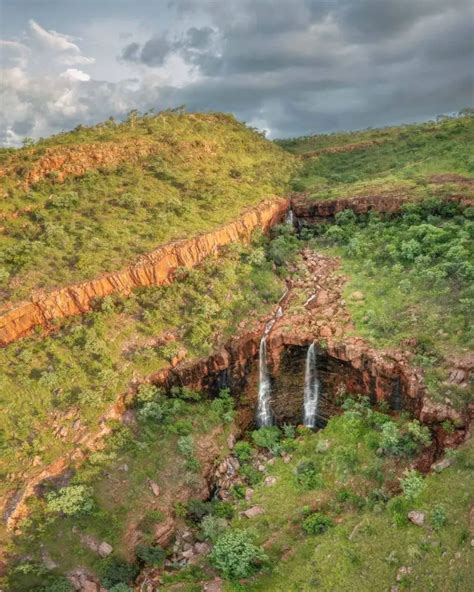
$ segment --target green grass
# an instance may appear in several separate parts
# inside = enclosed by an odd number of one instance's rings
[[[344,292],[357,332],[378,347],[407,348],[412,340],[413,363],[424,367],[430,392],[443,398],[449,395],[465,404],[472,393],[444,385],[450,357],[465,354],[473,345],[472,324],[469,319],[473,304],[472,282],[474,275],[474,268],[472,208],[463,209],[454,204],[445,204],[436,199],[406,206],[402,214],[393,218],[376,215],[357,217],[348,210],[336,216],[336,224],[316,227],[316,237],[311,243],[313,248],[326,250],[341,257],[343,271],[349,279]],[[351,297],[354,292],[363,293],[359,300]]]
[[[45,552],[58,565],[53,573],[62,574],[80,565],[100,574],[104,562],[81,541],[81,537],[88,536],[112,545],[114,556],[131,563],[136,560],[134,550],[136,543],[152,544],[155,525],[173,513],[177,501],[198,495],[205,482],[199,471],[187,468],[186,459],[177,449],[179,438],[177,431],[186,429],[192,436],[194,443],[194,455],[198,460],[202,456],[210,464],[228,452],[226,441],[232,424],[222,424],[222,418],[210,401],[186,402],[178,398],[169,400],[166,421],[139,421],[130,428],[118,427],[104,450],[96,453],[76,473],[70,484],[81,483],[91,488],[94,502],[93,511],[87,514],[67,517],[48,512],[44,499],[32,500],[30,517],[23,523],[21,536],[13,540],[10,546],[12,552],[29,558],[27,562],[21,562],[18,569],[12,568],[6,583],[15,592],[39,589],[50,575],[41,568],[42,558]],[[149,484],[150,479],[159,485],[161,492],[158,498],[152,494]],[[202,446],[213,451],[201,452]],[[29,571],[25,573],[25,565],[29,566]]]
[[[329,137],[319,136],[279,142],[282,146],[296,153],[303,153],[323,147],[325,137],[329,145],[341,146],[370,139],[383,140],[381,144],[363,145],[357,150],[322,155],[305,160],[297,178],[292,181],[295,190],[309,192],[314,199],[325,199],[364,194],[396,193],[416,197],[430,196],[441,191],[457,192],[459,188],[451,186],[449,182],[433,185],[430,180],[433,175],[456,174],[472,179],[474,171],[474,156],[472,148],[474,139],[474,117],[461,117],[441,122],[362,132],[351,134],[335,134]],[[472,188],[463,187],[462,191],[472,196]]]
[[[8,173],[0,178],[2,231],[0,235],[0,302],[16,301],[26,297],[34,290],[47,289],[91,278],[105,272],[120,269],[140,255],[174,239],[185,238],[207,231],[235,218],[244,210],[273,195],[285,193],[293,165],[293,157],[232,117],[221,114],[196,114],[163,113],[118,125],[105,125],[80,130],[39,142],[35,147],[3,152],[0,157]],[[28,170],[33,168],[48,149],[79,146],[92,152],[104,141],[126,148],[133,138],[154,146],[152,154],[136,160],[130,158],[113,166],[97,168],[92,165],[79,176],[66,178],[61,184],[52,174],[25,189],[21,182]]]
[[[250,502],[235,502],[236,512],[258,504],[265,512],[255,518],[235,517],[231,524],[231,528],[250,529],[257,543],[265,549],[268,561],[259,574],[238,582],[227,581],[223,587],[226,592],[252,591],[305,592],[311,590],[377,592],[397,584],[396,577],[401,566],[409,567],[412,571],[399,582],[400,590],[467,590],[472,577],[472,564],[470,560],[469,510],[473,502],[473,476],[474,448],[471,441],[451,456],[455,457],[452,467],[424,478],[422,492],[411,500],[401,494],[400,483],[404,470],[412,461],[410,454],[402,452],[400,456],[381,455],[378,450],[382,442],[381,425],[389,420],[402,429],[406,429],[407,421],[365,411],[357,406],[341,416],[332,418],[325,429],[315,434],[305,433],[294,441],[291,461],[287,464],[280,457],[267,467],[267,473],[277,478],[273,487],[261,483],[254,486],[255,494]],[[302,530],[305,518],[317,511],[332,523],[323,534],[309,535]],[[297,466],[309,461],[314,463],[319,480],[310,488],[301,488],[296,479]],[[407,513],[414,509],[426,512],[424,527],[413,526],[407,519]],[[441,528],[432,516],[441,509],[446,518]],[[183,585],[183,590],[193,590],[197,580]]]
[[[281,295],[284,287],[283,283],[271,270],[271,263],[265,259],[265,251],[255,242],[251,248],[233,244],[218,258],[211,259],[199,268],[178,273],[181,279],[168,286],[138,290],[128,298],[107,298],[97,304],[96,310],[80,318],[65,321],[58,331],[48,336],[39,334],[0,350],[0,403],[2,410],[0,421],[0,472],[2,476],[2,493],[21,483],[25,476],[37,470],[34,459],[44,465],[73,449],[78,419],[83,430],[96,429],[98,419],[117,397],[121,393],[126,391],[132,379],[140,379],[170,364],[169,360],[181,350],[186,352],[187,360],[206,355],[233,335],[241,322],[250,324],[268,311]],[[159,340],[169,332],[175,337],[173,341]],[[60,438],[55,432],[61,428],[65,431]]]

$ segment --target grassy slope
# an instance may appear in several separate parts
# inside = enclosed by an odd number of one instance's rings
[[[436,533],[429,524],[421,530],[409,524],[393,527],[393,515],[382,505],[357,509],[336,502],[337,490],[348,487],[364,499],[380,486],[380,469],[386,486],[395,481],[405,464],[389,459],[382,464],[374,451],[374,431],[365,427],[355,436],[342,419],[333,420],[324,432],[299,439],[291,465],[278,458],[269,471],[279,479],[273,488],[258,484],[253,502],[265,506],[266,514],[254,520],[258,543],[269,542],[270,569],[243,586],[250,590],[357,590],[389,589],[401,564],[413,567],[413,573],[401,586],[412,590],[464,590],[470,577],[466,533],[472,475],[472,447],[463,452],[453,468],[427,478],[428,487],[415,504],[431,512],[438,502],[447,508],[448,524]],[[281,286],[266,264],[256,266],[249,249],[238,253],[230,249],[226,258],[190,272],[187,279],[172,286],[141,291],[128,301],[105,301],[95,313],[70,321],[53,337],[38,336],[0,351],[0,366],[8,370],[2,378],[2,434],[3,473],[20,471],[38,455],[44,463],[70,447],[72,417],[79,417],[87,425],[94,425],[106,406],[134,375],[141,376],[162,366],[174,350],[155,346],[154,337],[171,328],[192,356],[206,354],[216,339],[231,335],[242,318],[261,315],[280,292]],[[146,479],[155,477],[167,494],[173,495],[172,483],[191,477],[176,449],[177,433],[154,426],[134,435],[143,445],[120,448],[116,456],[98,456],[98,471],[88,465],[76,478],[92,484],[100,512],[82,520],[81,528],[113,543],[118,554],[126,554],[124,536],[128,523],[145,515],[153,506]],[[472,124],[463,119],[463,132],[451,132],[460,122],[449,122],[433,133],[447,133],[447,139],[421,145],[418,152],[402,142],[387,155],[380,146],[360,152],[328,155],[307,163],[299,183],[306,183],[317,199],[327,197],[327,189],[338,195],[387,187],[393,177],[398,192],[406,179],[398,172],[397,159],[404,157],[402,172],[421,195],[430,195],[435,187],[418,180],[433,172],[470,174],[464,147]],[[401,304],[388,312],[388,326],[403,308],[403,294],[394,278],[390,263],[379,266],[376,274],[366,278],[361,258],[350,256],[339,246],[347,271],[353,273],[353,286],[367,293],[364,303],[352,304],[359,330],[370,332],[363,310],[365,306],[375,309],[379,319],[380,298]],[[19,541],[24,552],[38,553],[38,542],[44,541],[63,570],[80,562],[95,568],[98,560],[80,545],[70,531],[73,519],[57,520],[42,527],[33,538]],[[306,506],[316,508],[322,505],[338,525],[319,537],[304,537],[300,528]],[[294,470],[300,460],[314,457],[324,476],[323,488],[304,492],[295,484]],[[205,402],[183,412],[184,419],[193,421],[192,432],[196,438],[222,423]],[[373,229],[363,224],[349,228],[372,253],[375,264],[386,239],[373,237]],[[53,413],[58,424],[70,427],[65,442],[53,436]],[[98,141],[92,129],[78,132],[74,142]],[[316,452],[316,441],[330,439],[331,449],[325,454]],[[427,283],[418,290],[420,311],[431,288]],[[124,487],[110,494],[110,482],[119,477]],[[450,310],[440,323],[457,323]],[[183,586],[180,590],[200,590],[197,581]],[[347,537],[361,521],[361,527],[350,544]],[[384,229],[389,234],[405,231],[395,225]],[[32,530],[42,523],[42,508],[39,502],[38,519]],[[233,526],[249,526],[244,519],[235,519]],[[367,171],[369,160],[374,161],[375,173]],[[227,590],[239,590],[238,586],[227,582]],[[70,136],[64,135],[57,140],[68,144]],[[118,467],[129,464],[127,476]],[[350,174],[361,175],[357,180],[346,180]],[[443,227],[445,220],[429,221]],[[318,247],[335,247],[322,241]],[[405,133],[419,134],[415,127]]]
[[[343,270],[349,279],[346,295],[358,332],[380,347],[406,347],[405,339],[416,338],[416,362],[426,368],[429,387],[443,399],[447,395],[465,400],[468,395],[451,386],[449,393],[443,383],[446,378],[446,357],[464,356],[472,345],[470,314],[473,303],[472,284],[474,269],[472,207],[463,211],[455,207],[443,207],[436,201],[446,195],[460,195],[474,197],[474,154],[472,149],[474,137],[474,117],[463,117],[437,123],[325,136],[317,136],[279,142],[285,147],[300,155],[328,145],[338,147],[372,139],[384,142],[349,152],[325,154],[305,160],[295,187],[308,191],[314,200],[346,196],[395,194],[408,195],[426,202],[426,206],[408,206],[400,219],[386,220],[373,216],[358,218],[338,216],[337,226],[319,228],[313,246],[341,256]],[[350,296],[355,291],[362,292],[365,298],[357,303]]]
[[[458,186],[447,181],[432,183],[434,175],[457,174],[472,179],[474,175],[474,155],[472,149],[474,138],[474,117],[465,117],[438,123],[433,123],[350,134],[338,134],[280,141],[279,144],[297,154],[314,151],[326,144],[339,147],[365,140],[367,135],[372,139],[384,140],[381,144],[363,145],[357,150],[322,155],[305,160],[298,178],[294,180],[294,190],[308,191],[314,199],[327,199],[347,196],[388,193],[397,193],[422,197],[440,193],[460,192]],[[472,185],[462,187],[462,194],[473,195]]]
[[[195,235],[235,218],[243,210],[274,194],[284,194],[294,159],[286,152],[231,117],[223,114],[183,114],[166,112],[155,116],[147,116],[118,125],[109,123],[64,134],[40,142],[33,148],[0,151],[0,163],[9,173],[0,179],[2,231],[0,235],[0,301],[17,300],[28,296],[32,290],[52,287],[90,278],[104,272],[118,269],[142,254],[170,240]],[[91,168],[78,177],[69,177],[60,183],[54,174],[49,174],[26,190],[20,180],[44,158],[47,150],[63,151],[76,147],[92,153],[103,144],[109,143],[127,150],[134,140],[153,146],[153,153],[137,160],[128,158],[114,166]],[[71,159],[82,157],[73,153]]]
[[[283,592],[288,590],[301,592],[311,590],[376,592],[389,589],[396,584],[396,574],[401,566],[412,567],[412,573],[402,579],[399,590],[467,590],[473,575],[469,529],[469,511],[473,501],[474,484],[472,468],[474,460],[472,442],[463,447],[454,466],[439,474],[428,475],[424,491],[410,503],[401,495],[402,519],[410,509],[426,511],[427,519],[425,526],[417,527],[404,520],[397,527],[393,514],[384,503],[367,503],[376,490],[384,490],[396,474],[400,475],[402,463],[383,462],[365,445],[373,439],[373,432],[366,428],[354,439],[354,431],[343,418],[333,419],[323,432],[306,437],[299,442],[291,465],[278,460],[269,470],[278,480],[274,487],[259,485],[253,503],[259,503],[267,512],[251,522],[261,545],[270,540],[268,551],[272,571],[245,583],[245,590]],[[323,487],[303,494],[295,484],[294,468],[301,459],[313,459],[322,467]],[[336,525],[324,534],[316,536],[306,536],[301,529],[305,505],[320,510],[332,517]],[[337,494],[343,487],[362,498],[361,509],[337,501]],[[430,522],[433,510],[439,504],[446,510],[447,522],[440,530],[435,530]],[[329,440],[330,446],[328,453],[317,453],[317,441]],[[344,463],[344,450],[349,455],[355,454],[357,460]],[[379,471],[379,483],[366,476]],[[239,591],[239,586],[228,583],[225,590]],[[234,526],[248,526],[240,519]],[[380,484],[380,468],[385,484]]]
[[[96,428],[98,419],[119,394],[127,389],[131,379],[140,379],[168,365],[170,360],[183,347],[189,359],[208,354],[218,342],[227,340],[233,334],[241,321],[251,322],[267,311],[283,292],[283,284],[271,271],[271,266],[264,258],[255,263],[250,262],[253,247],[234,245],[227,249],[227,254],[185,274],[182,279],[167,287],[142,289],[126,299],[104,299],[95,312],[65,322],[60,330],[46,338],[38,335],[0,350],[0,366],[3,370],[0,380],[0,404],[3,410],[0,421],[0,468],[2,477],[17,475],[11,480],[2,479],[0,491],[9,490],[33,464],[35,458],[45,465],[72,448],[76,434],[72,424],[79,419],[84,429]],[[156,341],[165,332],[174,333],[176,340],[167,343]],[[60,438],[54,433],[62,427],[67,431]]]
[[[139,419],[131,428],[119,427],[108,440],[105,450],[95,453],[76,474],[70,484],[84,484],[91,489],[94,501],[94,508],[91,514],[67,517],[48,514],[45,510],[45,502],[38,499],[32,501],[30,519],[23,526],[23,535],[13,542],[11,548],[14,552],[29,556],[29,569],[20,568],[12,571],[8,580],[9,589],[17,592],[48,587],[48,571],[41,567],[44,551],[57,565],[54,573],[63,574],[79,565],[97,573],[104,562],[82,542],[79,535],[92,537],[98,541],[106,541],[114,547],[114,556],[129,562],[134,562],[134,543],[152,544],[155,525],[165,520],[174,510],[183,494],[196,498],[204,482],[200,474],[200,456],[209,457],[209,450],[213,449],[216,458],[223,457],[228,453],[227,436],[231,427],[229,422],[223,423],[221,415],[209,401],[191,402],[176,398],[169,400],[165,421]],[[182,434],[191,434],[194,452],[188,456],[177,451],[177,444]],[[149,484],[151,479],[161,488],[158,499],[152,494]],[[199,464],[188,466],[189,457]]]

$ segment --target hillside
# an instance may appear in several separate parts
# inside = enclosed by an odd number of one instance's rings
[[[474,118],[466,116],[411,126],[270,141],[226,115],[165,112],[63,133],[18,150],[1,150],[2,218],[2,306],[0,310],[0,499],[3,509],[0,580],[5,592],[262,591],[467,590],[472,577],[473,508],[471,419],[473,407],[471,375],[474,366],[471,314],[473,304]]]
[[[119,270],[160,245],[181,238],[195,236],[236,218],[244,210],[275,194],[282,194],[286,188],[293,160],[288,154],[230,116],[219,114],[188,114],[165,112],[154,116],[132,117],[121,125],[110,121],[93,128],[83,128],[38,142],[33,146],[14,151],[5,149],[0,152],[0,221],[0,307],[5,308],[36,293],[93,278],[104,273]]]

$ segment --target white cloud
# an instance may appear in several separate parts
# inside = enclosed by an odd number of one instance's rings
[[[28,24],[29,26],[29,36],[30,42],[44,50],[54,52],[63,63],[69,65],[80,64],[84,65],[94,63],[95,59],[83,56],[81,50],[76,44],[72,42],[72,37],[52,30],[47,30],[42,27],[35,21],[30,19]]]
[[[90,75],[78,69],[74,68],[68,68],[67,70],[60,74],[61,77],[71,81],[78,81],[85,82],[90,80]]]

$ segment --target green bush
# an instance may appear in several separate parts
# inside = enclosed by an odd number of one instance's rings
[[[221,389],[218,398],[214,399],[211,404],[211,408],[213,412],[217,414],[220,419],[225,423],[232,423],[235,414],[234,409],[234,400],[231,395],[229,389]]]
[[[265,448],[274,453],[279,450],[279,443],[281,435],[280,429],[274,425],[269,427],[263,427],[259,429],[252,432],[252,438],[254,442],[258,447]]]
[[[302,527],[305,533],[311,535],[315,535],[322,534],[328,530],[328,529],[334,525],[331,519],[323,514],[317,512],[311,514],[307,517],[305,519],[302,524]]]
[[[130,564],[115,556],[111,556],[101,562],[98,569],[102,585],[107,588],[111,588],[118,584],[128,584],[132,583],[139,573],[138,565]]]
[[[211,562],[226,579],[238,579],[250,576],[258,570],[267,558],[262,549],[256,546],[253,541],[252,537],[246,530],[226,530],[217,540],[210,557]]]
[[[136,549],[136,558],[146,566],[158,567],[162,566],[166,557],[166,553],[160,546],[138,545]]]
[[[71,583],[68,579],[62,576],[53,576],[50,578],[48,578],[48,583],[38,590],[40,592],[73,592],[74,588]]]
[[[253,450],[252,446],[247,442],[243,441],[236,443],[233,452],[240,462],[244,462],[248,461],[252,458]]]
[[[178,450],[183,456],[187,457],[191,457],[193,453],[194,449],[194,443],[193,438],[190,434],[178,438],[177,445]]]
[[[444,506],[437,504],[433,509],[430,516],[430,521],[432,525],[435,530],[439,530],[444,527],[447,521],[447,515]]]
[[[323,480],[321,475],[315,463],[311,461],[303,461],[299,463],[296,469],[296,479],[298,486],[305,490],[309,490],[321,487],[323,486]]]
[[[71,485],[63,488],[56,492],[51,492],[46,496],[47,504],[47,510],[50,512],[58,512],[68,516],[87,514],[91,513],[94,507],[94,501],[92,495],[92,489],[84,485]]]
[[[262,473],[250,465],[243,465],[240,470],[240,474],[245,478],[249,485],[254,486],[261,482],[263,479]]]
[[[110,588],[109,588],[108,592],[133,592],[132,588],[130,588],[127,584],[123,583],[120,583],[116,584]]]
[[[201,530],[203,538],[212,541],[210,542],[215,542],[224,532],[228,527],[228,523],[226,519],[216,516],[210,515],[206,515],[201,522]]]
[[[413,469],[406,469],[403,474],[404,476],[400,481],[403,492],[406,498],[410,500],[413,500],[417,498],[425,488],[425,483],[422,475]]]

